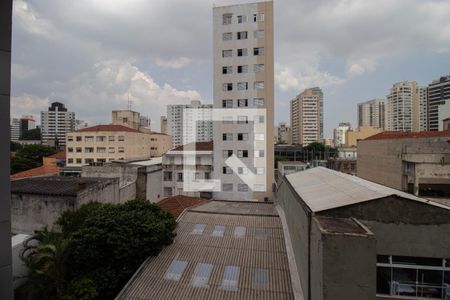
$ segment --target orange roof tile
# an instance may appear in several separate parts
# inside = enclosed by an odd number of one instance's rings
[[[421,138],[442,137],[450,137],[450,130],[445,130],[447,131],[433,131],[411,132],[406,132],[388,131],[382,132],[364,139],[366,140],[377,140],[390,139],[411,138]]]
[[[57,166],[42,166],[14,174],[9,177],[13,180],[28,178],[32,177],[47,176],[59,174],[60,170],[61,169]]]
[[[157,205],[162,209],[166,211],[171,214],[174,218],[178,218],[186,208],[196,206],[210,201],[205,199],[194,197],[190,197],[181,195],[177,195],[172,197],[166,198],[158,202]]]
[[[64,159],[66,159],[66,153],[65,151],[61,151],[59,152],[58,152],[50,156],[47,157],[49,158]]]
[[[196,142],[195,145],[195,150],[198,151],[212,151],[213,149],[213,141],[208,141],[210,142]],[[184,145],[182,145],[170,150],[173,151],[183,151],[184,147]],[[193,143],[191,143],[187,145],[192,147]]]
[[[91,127],[85,128],[75,131],[76,132],[89,132],[108,131],[115,131],[122,132],[120,131],[142,133],[142,132],[132,128],[120,125],[114,125],[110,124],[108,125],[98,125]]]

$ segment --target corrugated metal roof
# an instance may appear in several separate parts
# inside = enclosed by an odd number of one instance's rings
[[[286,178],[302,199],[309,207],[313,212],[317,212],[340,207],[395,195],[407,199],[441,207],[441,208],[450,209],[449,207],[391,188],[365,180],[359,177],[346,174],[325,168],[321,167],[317,167],[304,171],[287,175]]]
[[[221,202],[225,205],[215,206],[210,203],[200,206],[202,211],[187,211],[180,220],[177,230],[177,236],[173,244],[165,249],[156,257],[150,258],[124,289],[117,299],[259,299],[293,299],[290,274],[281,220],[278,216],[266,215],[269,206],[273,208],[273,204],[252,203],[254,215],[240,215],[223,213],[227,210],[238,210],[241,205],[246,209],[250,208],[244,203]],[[209,264],[213,265],[212,271],[206,283],[208,287],[192,287],[192,280],[198,263]],[[225,270],[226,266],[235,266],[239,268],[236,290],[226,290],[222,288]],[[170,280],[163,278],[174,259],[187,262],[186,268],[178,281]],[[211,236],[215,225],[224,225],[225,229],[223,237]],[[246,227],[245,237],[236,237],[234,233],[237,226]],[[206,224],[203,234],[192,234],[196,224]],[[265,207],[260,210],[254,208],[258,205]],[[220,208],[219,212],[214,210]]]

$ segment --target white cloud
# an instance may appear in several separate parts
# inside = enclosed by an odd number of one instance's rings
[[[349,61],[347,69],[347,74],[350,76],[362,75],[363,73],[374,71],[376,67],[376,63],[375,60],[371,59],[363,59],[365,58],[351,62]]]
[[[13,63],[11,67],[11,74],[13,78],[18,79],[28,79],[34,77],[38,72],[32,68],[32,67],[21,64],[17,64]]]
[[[192,60],[186,57],[178,57],[180,58],[171,59],[167,59],[157,58],[155,61],[156,65],[164,68],[179,69],[184,67],[189,64]]]
[[[32,95],[28,94],[24,94],[19,96],[11,96],[11,118],[19,117],[22,115],[33,115],[34,119],[38,122],[40,122],[40,111],[47,109],[49,102],[48,98],[42,98]]]
[[[17,0],[13,2],[13,10],[14,20],[15,26],[20,26],[24,30],[32,34],[38,35],[47,38],[54,38],[55,30],[52,24],[47,19],[43,18],[25,1]]]

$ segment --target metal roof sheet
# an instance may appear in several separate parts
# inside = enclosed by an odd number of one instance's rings
[[[313,212],[317,212],[340,207],[377,199],[395,195],[407,199],[432,205],[447,209],[450,209],[449,207],[429,200],[417,197],[413,195],[369,181],[356,176],[349,175],[322,167],[318,167],[304,171],[287,175],[286,178],[297,193]]]

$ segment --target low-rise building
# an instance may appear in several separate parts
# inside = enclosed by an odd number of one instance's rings
[[[356,158],[343,158],[337,157],[339,158],[329,158],[327,162],[327,168],[344,173],[352,175],[356,175],[357,171],[357,162]]]
[[[303,171],[310,168],[310,164],[299,161],[278,161],[278,171],[281,176],[283,176],[294,173],[298,172]]]
[[[346,132],[345,146],[348,147],[357,147],[357,145],[358,141],[363,140],[369,137],[379,133],[383,132],[383,130],[368,126],[361,126],[355,130],[351,129]]]
[[[319,167],[285,176],[278,188],[277,201],[285,218],[285,234],[288,234],[299,276],[304,299],[324,300],[375,299],[379,300],[394,299],[446,299],[450,294],[450,283],[448,257],[450,250],[450,207],[359,178],[324,168]]]
[[[213,142],[197,142],[190,144],[176,147],[167,152],[162,158],[163,172],[163,188],[162,193],[163,197],[170,197],[176,195],[182,195],[196,197],[210,198],[213,189],[211,172],[213,167]]]
[[[434,131],[432,132],[385,132],[378,134],[358,143],[358,176],[371,181],[414,194],[418,196],[429,197],[450,197],[450,131]]]
[[[82,129],[74,132],[68,133],[66,137],[67,141],[67,167],[80,167],[84,165],[97,164],[101,164],[117,160],[144,160],[149,158],[162,156],[165,152],[171,148],[171,137],[164,134],[149,131],[148,133],[139,131],[130,127],[119,125],[99,125]]]

